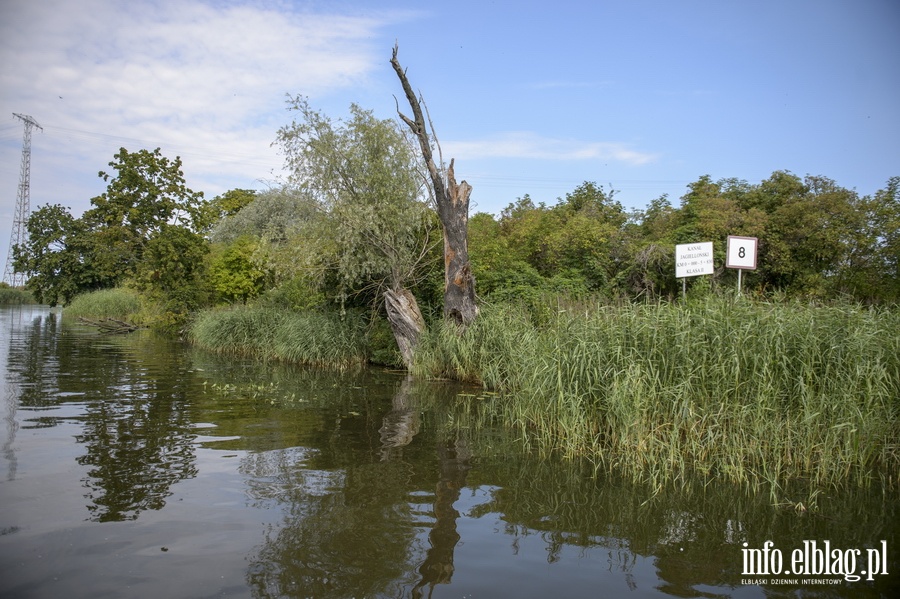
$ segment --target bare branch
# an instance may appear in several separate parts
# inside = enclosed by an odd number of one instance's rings
[[[397,56],[399,47],[395,44],[392,56],[391,63],[400,80],[405,94],[413,113],[413,120],[407,117],[398,111],[398,115],[410,128],[418,140],[424,161],[431,177],[436,196],[440,197],[445,195],[443,181],[439,171],[434,162],[429,136],[420,104],[406,76],[406,72],[400,65]]]
[[[445,278],[444,285],[444,316],[462,326],[467,326],[473,322],[478,312],[475,299],[474,278],[468,256],[467,241],[467,231],[469,200],[472,188],[465,180],[457,185],[454,169],[454,161],[451,157],[449,168],[444,170],[443,158],[429,113],[428,121],[441,161],[440,168],[435,164],[428,129],[422,107],[424,100],[416,96],[398,59],[398,47],[395,43],[390,61],[400,81],[413,113],[412,119],[400,113],[398,104],[398,114],[417,138],[431,180],[437,212],[442,224],[444,245]]]

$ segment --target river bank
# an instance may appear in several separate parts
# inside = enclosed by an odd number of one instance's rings
[[[478,409],[517,432],[524,446],[546,454],[588,460],[596,471],[616,472],[656,487],[675,485],[697,476],[728,481],[771,494],[772,502],[809,510],[823,491],[842,486],[897,485],[900,468],[900,312],[848,304],[817,306],[800,303],[771,303],[710,297],[697,302],[645,304],[559,303],[539,310],[499,304],[485,306],[479,319],[461,335],[453,326],[433,323],[419,345],[412,374],[420,378],[465,381],[492,392],[481,396]],[[350,368],[364,365],[391,340],[357,314],[294,313],[247,305],[199,313],[187,334],[195,345],[219,353],[319,366]]]

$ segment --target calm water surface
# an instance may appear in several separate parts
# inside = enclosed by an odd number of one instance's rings
[[[600,476],[580,464],[548,462],[526,454],[511,436],[490,425],[490,407],[499,399],[478,389],[417,380],[382,370],[336,373],[218,358],[146,333],[110,338],[66,321],[43,307],[0,308],[0,597],[556,597],[898,597],[898,497],[878,487],[824,496],[816,515],[772,506],[770,498],[717,484],[664,493]],[[766,560],[780,576],[747,574],[746,556],[772,541]],[[828,574],[816,574],[815,550],[840,556]],[[787,575],[793,554],[806,548],[808,575]],[[841,573],[860,573],[868,567],[878,571],[871,581],[850,582]]]

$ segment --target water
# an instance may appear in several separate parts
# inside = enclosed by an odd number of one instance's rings
[[[876,488],[824,495],[816,514],[772,506],[771,499],[719,484],[662,492],[593,474],[589,466],[541,460],[524,452],[513,436],[489,424],[494,395],[448,383],[409,380],[402,374],[377,370],[341,373],[222,359],[146,333],[112,337],[61,320],[43,307],[0,308],[0,597],[664,597],[898,597],[898,501],[895,493]],[[879,573],[854,583],[846,579],[868,568]],[[762,556],[771,573],[745,560]],[[820,557],[835,555],[826,574]]]

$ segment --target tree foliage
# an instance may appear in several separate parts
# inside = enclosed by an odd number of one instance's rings
[[[78,294],[87,291],[113,285],[113,280],[102,274],[88,259],[94,247],[86,223],[73,217],[67,208],[57,204],[44,206],[32,213],[26,223],[28,237],[25,244],[14,248],[14,266],[16,270],[30,275],[26,287],[39,302],[51,305],[64,304]]]
[[[290,100],[290,108],[298,113],[300,118],[278,132],[277,141],[284,153],[291,176],[290,183],[303,194],[315,200],[324,217],[325,229],[318,240],[330,255],[342,289],[349,293],[369,288],[398,290],[419,280],[433,243],[434,218],[423,197],[417,161],[409,141],[395,121],[376,119],[373,113],[351,104],[349,120],[336,121],[313,109],[305,98],[298,97]]]
[[[165,324],[177,329],[191,311],[207,304],[256,301],[277,307],[304,310],[380,303],[386,290],[411,305],[421,300],[428,315],[441,311],[443,290],[439,222],[429,203],[416,148],[401,125],[353,105],[347,119],[336,121],[311,108],[304,98],[294,98],[289,105],[300,117],[277,133],[291,176],[288,186],[258,192],[236,188],[208,202],[186,186],[180,159],[170,160],[158,150],[119,151],[100,176],[108,185],[80,218],[58,203],[41,207],[27,220],[28,242],[14,248],[14,268],[31,276],[26,287],[40,303],[64,304],[86,291],[128,285],[161,304]],[[724,268],[726,237],[732,234],[759,238],[757,270],[743,272],[744,293],[817,299],[848,298],[867,303],[900,303],[900,177],[893,177],[874,195],[862,197],[825,176],[800,176],[778,170],[759,183],[702,176],[688,186],[676,206],[664,196],[651,201],[645,209],[627,213],[613,192],[588,180],[551,204],[524,194],[496,215],[479,213],[467,220],[469,253],[482,300],[547,304],[547,294],[596,295],[619,299],[672,297],[681,291],[673,272],[675,244],[714,241],[716,270],[712,276],[689,280],[710,290],[733,288],[737,272]]]
[[[476,275],[486,298],[534,297],[548,291],[584,289],[611,297],[648,297],[673,296],[681,289],[674,277],[674,245],[700,241],[714,241],[716,272],[698,282],[713,287],[730,286],[736,277],[735,271],[724,268],[726,240],[732,234],[759,238],[758,268],[744,273],[744,291],[765,295],[773,293],[810,298],[850,297],[865,302],[899,302],[898,272],[900,209],[898,205],[899,178],[890,179],[887,186],[873,196],[863,198],[823,176],[801,177],[779,170],[757,185],[734,179],[713,180],[705,175],[689,185],[677,208],[665,197],[655,199],[644,210],[628,215],[609,192],[588,181],[550,206],[527,195],[506,207],[497,218],[487,214],[476,214],[471,221],[471,246]]]
[[[243,236],[249,236],[272,243],[283,243],[299,229],[303,228],[308,222],[315,219],[321,210],[318,201],[300,190],[288,188],[274,188],[266,191],[255,193],[252,200],[238,210],[222,216],[209,233],[210,240],[215,243],[231,243]]]
[[[130,152],[122,147],[109,164],[111,171],[100,171],[99,175],[108,185],[105,192],[91,200],[92,208],[76,219],[62,205],[48,205],[34,212],[28,220],[29,239],[25,246],[16,248],[16,269],[30,275],[27,286],[39,300],[51,304],[66,303],[77,294],[130,282],[160,298],[178,298],[178,313],[184,314],[196,301],[197,281],[201,274],[206,245],[196,230],[204,226],[205,205],[202,194],[186,188],[180,157],[170,161],[159,150]]]
[[[213,248],[209,269],[209,281],[218,298],[227,302],[245,302],[258,296],[264,291],[268,273],[261,265],[257,253],[259,242],[250,235],[243,235],[229,244],[219,244]]]

